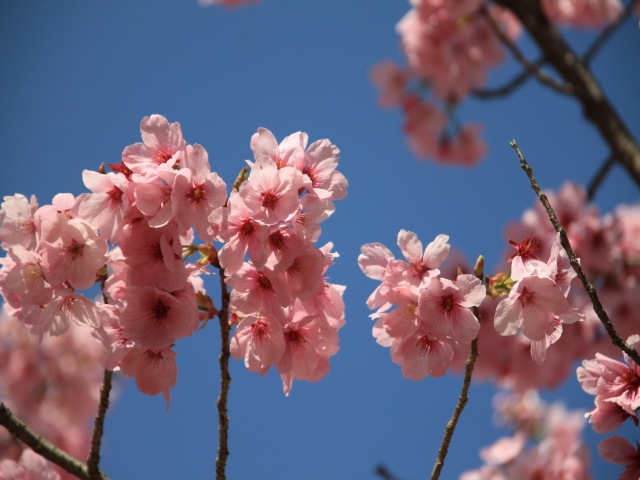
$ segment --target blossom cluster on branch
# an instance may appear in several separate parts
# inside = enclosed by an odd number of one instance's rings
[[[313,245],[320,235],[320,224],[334,212],[333,202],[346,196],[347,181],[336,169],[339,150],[325,138],[307,146],[307,134],[297,132],[278,144],[270,131],[260,128],[250,141],[255,158],[241,173],[228,199],[225,183],[210,168],[207,152],[201,145],[185,143],[179,123],[171,123],[158,114],[141,120],[142,141],[124,149],[120,163],[111,165],[112,173],[83,171],[83,181],[91,193],[78,195],[56,194],[51,205],[39,207],[34,196],[29,200],[21,194],[5,197],[0,214],[0,240],[7,253],[0,271],[0,290],[6,301],[3,308],[30,328],[37,337],[63,335],[72,322],[91,327],[106,349],[104,367],[135,378],[139,391],[151,395],[162,393],[169,406],[170,388],[176,384],[177,368],[173,344],[183,337],[192,335],[202,322],[219,313],[205,291],[202,275],[208,273],[206,265],[218,266],[231,289],[232,323],[239,323],[231,345],[233,356],[244,358],[249,370],[264,373],[276,363],[288,395],[294,378],[317,381],[329,371],[329,357],[337,352],[337,331],[344,323],[343,287],[327,283],[324,276],[336,255],[330,243],[319,249]],[[101,283],[104,301],[93,301],[78,292],[89,288],[97,281]],[[198,262],[186,263],[188,256],[200,251]],[[225,243],[218,255],[212,241]],[[195,235],[205,243],[194,246]]]

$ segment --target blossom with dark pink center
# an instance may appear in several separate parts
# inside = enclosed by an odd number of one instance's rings
[[[246,316],[237,327],[232,338],[230,350],[234,358],[239,359],[244,358],[247,369],[253,372],[260,372],[261,375],[265,375],[271,366],[280,360],[285,351],[285,344],[283,330],[284,317],[280,311],[279,315],[268,314],[259,316]]]
[[[449,335],[459,342],[468,344],[477,336],[480,326],[478,320],[470,309],[479,306],[486,296],[486,290],[479,279],[472,275],[465,274],[458,276],[455,283],[446,279],[433,278],[428,288],[422,291],[420,295],[418,312],[419,316],[425,323],[428,329],[437,335],[443,337]]]
[[[550,325],[554,320],[554,316],[571,313],[572,310],[567,300],[551,278],[537,275],[531,275],[523,278],[513,287],[508,297],[497,306],[494,323],[496,330],[502,335],[514,335],[521,328],[525,336],[532,340],[540,340],[544,337]]]
[[[129,182],[123,174],[102,174],[93,171],[83,170],[83,181],[86,187],[94,193],[82,197],[78,211],[79,216],[97,228],[104,239],[110,241],[115,242],[124,224],[124,220],[130,209],[133,202],[133,193],[130,189]]]
[[[248,180],[241,185],[239,193],[254,219],[268,225],[272,225],[290,220],[299,208],[298,191],[303,185],[302,175],[298,170],[292,167],[285,167],[278,169],[274,162],[268,157],[262,157],[253,164]]]
[[[195,293],[191,284],[187,282],[185,290],[170,293],[153,286],[139,287],[130,287],[127,291],[127,303],[121,314],[119,323],[122,328],[122,336],[130,340],[135,341],[137,346],[144,348],[152,348],[159,349],[170,346],[182,337],[189,336],[197,329],[199,322],[198,310],[195,301]]]
[[[128,376],[136,378],[136,385],[141,393],[154,396],[161,392],[167,404],[167,411],[169,410],[170,400],[170,388],[175,386],[177,379],[177,366],[175,358],[176,354],[170,347],[159,349],[129,348],[123,357],[119,365],[121,372]]]
[[[551,273],[549,266],[537,258],[536,253],[539,249],[539,245],[537,241],[534,237],[530,236],[517,243],[511,240],[508,241],[516,250],[509,259],[511,263],[511,278],[515,280],[520,280],[526,276],[531,275],[534,270],[541,276],[549,276]]]
[[[440,338],[434,335],[423,326],[412,335],[406,337],[398,343],[393,345],[391,349],[392,360],[396,363],[402,366],[402,373],[404,377],[416,381],[424,379],[430,374],[435,377],[440,377],[445,373],[453,359],[454,353],[452,345],[452,340],[448,338]]]
[[[187,149],[188,154],[183,167],[175,178],[171,195],[173,214],[181,231],[186,231],[193,225],[195,230],[202,239],[211,241],[212,237],[208,231],[208,216],[215,209],[223,206],[226,200],[226,186],[216,173],[210,171],[207,151],[200,145],[196,145]]]

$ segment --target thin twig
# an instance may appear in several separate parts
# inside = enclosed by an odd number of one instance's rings
[[[520,160],[522,169],[526,172],[529,178],[533,189],[544,206],[553,225],[560,236],[560,240],[563,247],[568,255],[572,266],[583,285],[592,303],[595,312],[605,328],[611,339],[613,344],[619,348],[636,362],[640,366],[640,356],[633,347],[629,345],[619,336],[610,320],[599,299],[595,289],[586,276],[570,244],[564,228],[558,220],[556,215],[547,198],[540,188],[531,168],[526,161],[515,140],[511,140],[510,145],[516,152]]]
[[[385,480],[399,480],[383,465],[379,465],[375,468],[374,473],[382,479]]]
[[[596,174],[591,181],[588,187],[587,192],[587,200],[592,201],[597,191],[611,169],[616,162],[615,156],[612,153],[602,165]]]
[[[638,0],[631,0],[617,19],[606,27],[587,50],[582,59],[585,65],[589,65],[593,58],[602,47],[632,13]]]
[[[87,466],[83,463],[57,447],[50,442],[31,430],[26,424],[14,415],[11,411],[4,403],[0,403],[0,425],[4,426],[10,433],[29,447],[35,452],[60,467],[67,472],[83,480],[93,480],[89,477]],[[104,480],[110,480],[104,473],[99,471],[99,479]]]
[[[221,308],[218,314],[220,324],[221,340],[221,349],[219,357],[220,371],[221,376],[220,383],[220,394],[216,404],[218,409],[219,431],[218,455],[216,459],[216,480],[223,480],[227,477],[225,471],[227,458],[229,454],[228,445],[228,430],[229,420],[227,412],[227,402],[228,394],[231,378],[228,367],[230,355],[230,338],[229,311],[230,297],[225,280],[224,268],[219,268],[221,292]]]
[[[515,76],[508,82],[503,85],[504,86],[488,89],[473,89],[470,93],[475,97],[481,99],[492,99],[506,96],[512,93],[529,79],[530,79],[532,74],[530,70],[525,68],[524,70]],[[538,69],[546,63],[543,57],[533,62],[533,66]]]
[[[455,429],[463,410],[468,401],[468,394],[474,365],[478,355],[478,338],[476,337],[471,343],[470,348],[470,352],[465,364],[465,372],[460,395],[456,406],[452,416],[445,428],[443,439],[441,443],[435,463],[433,467],[430,479],[435,480],[439,478],[448,450]],[[474,307],[474,312],[479,320],[480,319],[478,307]]]
[[[512,54],[523,66],[529,72],[541,83],[548,86],[558,92],[567,95],[573,95],[574,89],[572,85],[568,83],[560,83],[552,77],[540,70],[535,63],[531,62],[505,34],[485,6],[483,6],[480,11],[494,32],[502,43],[509,49]]]
[[[105,414],[109,406],[109,398],[112,382],[112,371],[105,369],[103,376],[103,382],[100,391],[100,400],[98,410],[95,419],[90,452],[87,461],[87,468],[89,477],[93,480],[100,480],[100,474],[99,468],[101,439],[103,434]]]

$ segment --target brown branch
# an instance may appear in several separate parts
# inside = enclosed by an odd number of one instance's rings
[[[591,181],[588,187],[587,192],[587,200],[592,201],[597,191],[615,163],[616,163],[616,158],[611,154],[607,159],[602,165]]]
[[[83,463],[57,447],[50,442],[31,430],[25,423],[15,416],[11,411],[4,403],[0,403],[0,425],[4,426],[12,435],[21,441],[38,454],[47,459],[67,472],[83,480],[92,480],[88,473],[87,466]],[[100,480],[109,480],[109,478],[102,472],[98,471]]]
[[[531,168],[526,161],[518,146],[517,141],[513,140],[509,144],[516,152],[520,160],[522,169],[527,173],[532,187],[546,210],[553,226],[559,234],[561,243],[569,258],[572,266],[583,285],[592,303],[595,312],[605,328],[611,339],[613,344],[619,348],[636,362],[640,366],[640,356],[633,347],[629,345],[619,336],[610,320],[599,299],[595,289],[586,276],[570,244],[564,228],[558,220],[556,215],[547,198],[540,188]]]
[[[550,23],[541,10],[539,2],[519,0],[495,0],[496,3],[510,10],[515,14],[537,44],[546,60],[568,84],[573,85],[576,99],[581,103],[585,117],[595,126],[609,147],[610,151],[640,187],[640,147],[606,96],[601,87],[589,69],[566,41],[554,25]]]
[[[112,376],[113,372],[105,368],[103,376],[103,382],[100,391],[100,401],[94,424],[94,428],[92,436],[90,453],[87,459],[87,469],[89,477],[93,480],[99,480],[101,476],[99,469],[101,439],[103,434],[105,414],[109,406],[109,397],[111,388]]]
[[[399,480],[383,465],[379,465],[375,468],[374,473],[382,479],[385,480]]]
[[[218,455],[216,459],[216,480],[224,480],[226,477],[225,471],[227,458],[229,454],[228,445],[228,430],[229,420],[227,410],[227,402],[228,394],[231,378],[228,367],[230,355],[230,336],[229,313],[230,296],[225,280],[224,268],[219,268],[221,292],[221,308],[218,314],[220,324],[221,340],[221,351],[219,356],[220,372],[221,376],[220,385],[220,394],[216,404],[218,409],[219,433]]]
[[[483,89],[474,89],[470,92],[475,98],[484,99],[492,99],[506,96],[512,93],[525,83],[526,81],[530,79],[532,74],[531,71],[525,68],[524,70],[512,78],[511,80],[500,87]],[[538,69],[546,62],[541,58],[532,63]]]
[[[530,61],[506,35],[502,30],[486,7],[482,6],[480,11],[492,29],[499,39],[530,74],[534,76],[539,82],[551,88],[559,93],[573,95],[573,86],[569,83],[561,84],[552,77],[539,69],[536,64]]]
[[[625,8],[618,18],[606,27],[587,50],[582,59],[583,63],[588,66],[593,58],[609,39],[617,30],[630,16],[632,14],[638,0],[632,0]]]
[[[443,439],[441,443],[435,463],[433,467],[430,479],[435,480],[439,478],[448,450],[455,429],[463,410],[469,400],[468,395],[474,365],[478,355],[478,339],[477,337],[471,342],[470,349],[470,353],[465,364],[465,372],[460,395],[456,406],[451,418],[445,428]],[[476,306],[473,311],[480,320],[479,310]]]

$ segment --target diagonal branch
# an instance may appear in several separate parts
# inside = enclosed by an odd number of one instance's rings
[[[612,155],[610,155],[600,168],[591,181],[588,187],[587,192],[587,200],[592,201],[597,191],[615,163],[616,163],[616,158]]]
[[[0,425],[4,426],[11,434],[20,440],[38,454],[60,467],[66,471],[82,480],[92,480],[88,473],[87,466],[83,463],[57,447],[50,442],[31,430],[25,423],[15,416],[11,411],[4,403],[0,403]],[[100,480],[109,480],[109,478],[102,472],[98,471]]]
[[[103,382],[100,391],[100,399],[98,411],[95,419],[90,452],[87,461],[87,468],[89,477],[93,480],[100,480],[100,474],[99,468],[101,439],[103,434],[105,414],[109,406],[109,397],[113,372],[105,368],[103,376]]]
[[[574,91],[573,86],[569,83],[562,84],[555,80],[555,79],[539,69],[536,64],[530,61],[506,35],[490,13],[484,6],[479,10],[499,39],[530,74],[534,76],[539,82],[562,94],[572,95]]]
[[[525,68],[524,70],[512,78],[511,80],[500,87],[488,89],[473,89],[471,92],[475,98],[484,99],[492,99],[506,96],[512,93],[525,83],[526,81],[530,79],[532,74],[530,70]],[[532,63],[532,64],[537,70],[546,63],[543,57]]]
[[[584,115],[597,129],[611,152],[635,182],[640,186],[640,146],[612,105],[590,70],[567,42],[555,26],[550,23],[541,10],[539,2],[516,0],[495,0],[496,3],[508,9],[515,14],[537,44],[548,63],[562,76],[565,81],[574,87],[575,97],[582,106]]]
[[[221,338],[221,351],[219,357],[220,371],[221,375],[220,386],[221,384],[220,394],[216,404],[218,409],[219,433],[218,455],[216,459],[216,480],[223,480],[227,477],[225,471],[227,458],[229,454],[228,445],[228,432],[229,420],[227,410],[227,402],[229,389],[231,378],[228,367],[230,355],[230,336],[229,313],[230,297],[225,280],[224,268],[219,267],[221,294],[221,308],[218,314],[220,326]]]
[[[585,65],[589,65],[593,58],[603,46],[618,29],[631,15],[638,1],[639,0],[631,0],[617,19],[606,27],[587,50],[581,59]]]
[[[553,225],[560,236],[561,243],[566,252],[569,257],[571,265],[576,272],[586,291],[592,303],[594,310],[610,337],[613,344],[619,348],[636,362],[640,366],[640,356],[633,347],[629,345],[619,336],[610,320],[599,299],[595,289],[586,276],[570,244],[564,228],[558,220],[556,215],[547,198],[540,188],[531,168],[526,161],[518,146],[517,142],[514,140],[509,143],[516,152],[520,160],[522,169],[527,173],[532,187],[546,210]]]

